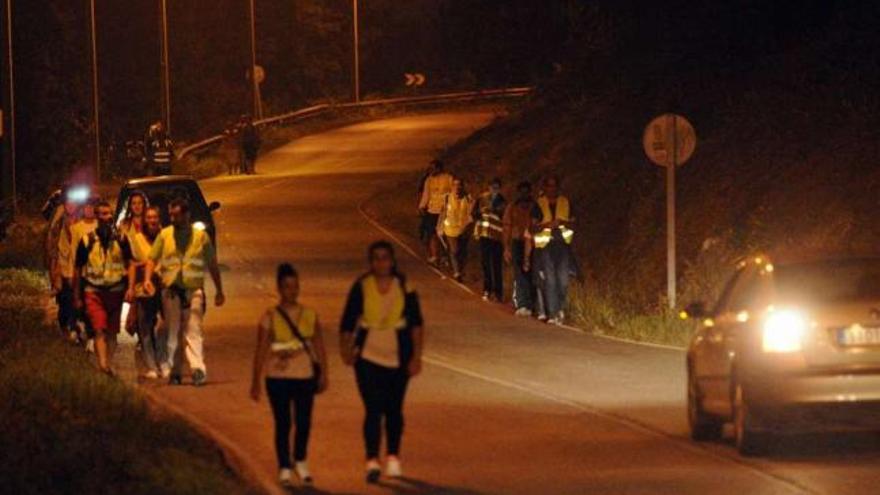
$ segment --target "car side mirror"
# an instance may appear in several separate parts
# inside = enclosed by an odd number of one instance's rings
[[[692,302],[686,306],[683,312],[683,319],[692,318],[700,319],[709,317],[710,316],[709,312],[706,308],[705,303],[701,301],[696,302]]]
[[[217,201],[212,201],[209,205],[209,209],[212,213],[213,212],[220,209],[221,207],[221,203]]]

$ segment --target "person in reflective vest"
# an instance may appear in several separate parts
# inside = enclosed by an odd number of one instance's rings
[[[575,222],[569,199],[559,193],[559,178],[550,175],[543,181],[543,195],[539,197],[532,211],[534,226],[533,240],[535,249],[537,283],[542,293],[549,324],[564,324],[564,309],[567,299],[567,293],[570,276],[576,269],[571,248],[574,232],[572,228]]]
[[[168,205],[172,225],[162,230],[152,246],[146,267],[144,288],[150,295],[156,290],[152,277],[158,264],[162,288],[162,307],[167,326],[167,358],[161,367],[162,377],[169,377],[169,384],[181,385],[181,354],[185,355],[192,373],[193,385],[200,386],[206,383],[207,373],[203,353],[203,320],[206,309],[206,297],[204,287],[205,271],[209,272],[216,290],[215,305],[222,306],[225,302],[221,278],[216,258],[216,251],[205,229],[191,223],[188,203],[182,199],[175,199]],[[178,346],[181,337],[186,341],[184,346]],[[180,347],[185,347],[182,353]]]
[[[366,451],[366,476],[369,483],[376,483],[380,477],[379,448],[382,436],[382,419],[385,418],[386,448],[386,475],[393,478],[403,476],[399,455],[404,424],[403,403],[409,380],[421,372],[424,335],[423,322],[418,295],[407,282],[406,278],[398,272],[393,247],[386,241],[377,241],[368,248],[370,271],[355,282],[349,293],[340,325],[340,351],[344,363],[355,368],[356,380],[366,413],[363,428]]]
[[[159,339],[157,326],[161,299],[158,292],[148,293],[144,288],[144,279],[146,266],[152,246],[162,229],[160,221],[160,213],[158,207],[150,206],[144,210],[143,221],[139,230],[130,229],[127,235],[132,254],[132,259],[128,271],[128,288],[125,300],[130,303],[129,319],[133,321],[132,326],[138,337],[140,345],[140,352],[146,369],[144,377],[148,379],[157,379],[160,373],[159,363],[164,361],[164,339]],[[155,274],[152,279],[157,282]]]
[[[418,210],[420,214],[420,238],[425,245],[429,264],[437,266],[439,262],[441,243],[441,235],[438,229],[439,218],[444,209],[447,194],[452,190],[453,176],[445,171],[444,163],[439,160],[433,160],[428,175],[422,180]]]
[[[77,246],[73,285],[75,305],[78,309],[84,308],[95,335],[94,340],[98,366],[101,371],[111,376],[115,373],[111,368],[112,357],[116,347],[116,337],[119,331],[121,314],[126,285],[126,264],[131,260],[131,253],[127,240],[117,234],[114,225],[112,211],[108,202],[100,201],[95,207],[98,224],[95,231],[81,238]]]
[[[145,152],[145,156],[148,168],[147,175],[167,175],[171,173],[172,162],[173,158],[173,143],[168,136],[163,124],[159,121],[151,125],[144,142]]]
[[[490,183],[489,190],[481,194],[475,206],[474,213],[476,223],[474,234],[480,245],[484,283],[483,300],[503,301],[504,297],[503,290],[503,230],[502,218],[506,207],[506,201],[501,192],[501,179],[495,178]]]
[[[298,272],[290,263],[283,263],[277,267],[276,280],[280,303],[267,309],[260,320],[254,361],[250,396],[255,401],[259,401],[263,385],[267,392],[275,423],[275,440],[276,454],[279,466],[279,482],[286,487],[291,487],[291,468],[303,483],[311,483],[312,479],[306,460],[315,394],[323,393],[328,387],[328,368],[322,327],[314,310],[299,303],[300,283]],[[291,430],[291,405],[295,419],[295,428],[293,460],[291,464],[290,434]]]
[[[453,269],[453,277],[457,282],[462,282],[464,265],[467,253],[467,243],[469,238],[465,233],[473,222],[472,212],[475,202],[466,189],[463,179],[455,177],[452,183],[452,190],[446,196],[443,208],[438,219],[437,230],[438,238],[442,237],[447,242],[449,259]]]

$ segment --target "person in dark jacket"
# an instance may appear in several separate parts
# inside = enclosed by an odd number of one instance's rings
[[[423,322],[418,296],[407,283],[406,278],[398,272],[392,245],[386,241],[378,241],[369,246],[368,253],[370,271],[355,282],[349,293],[341,321],[340,346],[343,361],[350,366],[354,366],[357,384],[366,411],[363,429],[366,451],[366,480],[371,483],[377,482],[381,474],[379,459],[383,417],[385,421],[386,445],[386,475],[393,478],[403,476],[399,455],[404,424],[403,403],[409,380],[421,372],[424,335]]]
[[[248,116],[243,121],[239,132],[243,161],[242,169],[245,174],[255,174],[255,164],[261,143],[259,133],[254,123],[252,118]]]
[[[473,216],[476,223],[473,236],[479,241],[484,282],[483,300],[500,302],[504,300],[503,283],[503,255],[504,251],[502,218],[506,207],[506,200],[501,193],[501,179],[495,178],[490,182],[489,190],[481,194],[474,208]]]

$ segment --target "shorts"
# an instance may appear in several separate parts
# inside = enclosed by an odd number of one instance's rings
[[[93,329],[97,332],[105,332],[115,334],[119,332],[122,306],[124,301],[124,291],[86,290],[84,298],[85,311]]]
[[[435,236],[439,219],[439,214],[426,213],[421,216],[421,221],[419,231],[419,236],[422,241],[426,241]]]

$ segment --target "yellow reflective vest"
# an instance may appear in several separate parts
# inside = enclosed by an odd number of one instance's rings
[[[272,314],[272,340],[271,349],[276,352],[283,351],[296,351],[304,348],[303,344],[294,334],[293,330],[276,307],[271,310]],[[314,336],[317,317],[315,311],[310,308],[303,307],[296,322],[295,322],[300,334],[304,339],[309,340]]]
[[[90,234],[85,240],[88,244],[89,252],[87,264],[83,268],[83,276],[90,285],[101,288],[116,286],[122,281],[126,274],[125,263],[122,248],[117,240],[112,240],[109,247],[105,250],[95,234]]]
[[[501,215],[493,208],[493,199],[491,193],[483,193],[480,197],[478,205],[480,217],[477,221],[474,231],[474,238],[478,239],[483,238],[493,239],[499,241],[503,240],[503,227]],[[500,200],[503,206],[503,198],[499,196]]]
[[[391,289],[393,293],[393,301],[390,308],[386,308],[385,299],[379,290],[375,277],[371,275],[363,279],[362,283],[363,299],[363,312],[360,324],[363,329],[380,331],[387,330],[403,330],[406,326],[406,320],[404,315],[405,303],[405,291],[397,279]]]
[[[571,244],[573,238],[574,232],[564,224],[571,220],[570,209],[570,204],[568,198],[564,196],[559,196],[556,201],[555,217],[551,211],[549,199],[543,196],[537,199],[537,203],[541,211],[542,215],[541,223],[548,223],[557,220],[560,222],[559,227],[563,239],[566,244]],[[553,230],[549,228],[545,228],[534,235],[535,246],[538,248],[543,248],[547,246],[552,239]]]
[[[176,284],[180,276],[183,289],[199,289],[204,287],[206,250],[210,244],[210,239],[208,235],[203,229],[193,228],[191,241],[184,252],[180,252],[176,244],[173,225],[162,229],[156,242],[161,242],[161,252],[157,261],[159,265],[159,273],[165,287],[170,287]]]

